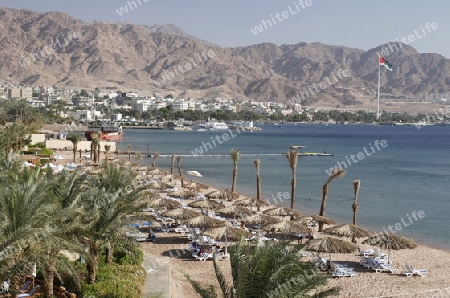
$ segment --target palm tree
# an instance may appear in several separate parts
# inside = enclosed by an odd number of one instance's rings
[[[98,153],[97,148],[99,145],[101,138],[101,133],[99,132],[97,132],[92,134],[91,145],[91,152],[93,152],[93,159],[94,163],[98,163]]]
[[[294,209],[295,196],[296,182],[296,172],[298,160],[298,151],[293,149],[291,149],[286,155],[287,160],[288,160],[292,175],[291,184],[291,200],[290,209]]]
[[[353,216],[353,225],[357,226],[356,225],[356,212],[358,211],[359,207],[358,201],[358,197],[360,186],[360,180],[355,180],[353,181],[354,193],[354,203],[352,204]],[[352,242],[355,243],[356,243],[356,238],[354,233],[352,237]]]
[[[286,250],[287,243],[267,243],[263,246],[249,245],[241,242],[236,246],[230,248],[230,259],[233,279],[231,285],[229,285],[219,267],[216,259],[213,260],[216,277],[224,298],[257,297],[306,297],[325,297],[335,295],[338,291],[337,287],[321,291],[317,289],[326,284],[327,280],[326,276],[316,274],[312,265],[307,263],[301,262],[298,257],[298,252],[300,248]],[[185,275],[188,280],[196,291],[202,297],[206,298],[218,296],[213,286],[204,287],[197,282],[191,279],[189,275]]]
[[[261,195],[261,187],[260,170],[260,159],[256,159],[255,158],[254,163],[256,170],[256,174],[257,192],[257,200],[262,200]]]
[[[108,160],[108,154],[111,148],[111,145],[106,145],[104,146],[105,150],[105,161],[107,164]]]
[[[326,205],[326,201],[328,192],[328,186],[334,178],[342,178],[346,175],[346,171],[340,168],[334,168],[330,175],[329,176],[326,182],[323,186],[323,197],[319,214],[321,216],[325,216]],[[319,232],[323,232],[323,224],[324,226],[323,222],[319,223]]]
[[[70,134],[67,138],[67,140],[71,141],[73,145],[73,162],[76,162],[76,158],[77,146],[78,144],[81,140],[81,136],[78,134]]]
[[[178,170],[180,177],[181,183],[181,187],[184,187],[184,181],[183,174],[181,168],[181,158],[183,158],[179,155],[176,157]]]
[[[2,240],[0,244],[0,254],[1,258],[0,267],[0,278],[4,278],[3,274],[10,274],[11,280],[15,287],[21,281],[17,280],[29,273],[22,270],[28,270],[30,266],[27,255],[33,245],[49,236],[51,232],[50,224],[52,223],[53,216],[58,209],[53,202],[48,199],[49,185],[46,179],[42,179],[42,174],[39,168],[31,170],[26,168],[22,169],[13,161],[12,167],[3,169],[0,174],[0,178],[4,184],[0,190],[0,237]],[[4,162],[6,157],[1,157],[1,165],[9,165],[8,161]]]
[[[142,159],[143,161],[142,154],[139,150],[137,153],[136,151],[136,158],[138,161],[138,166],[141,167]]]
[[[173,153],[171,156],[171,169],[170,173],[173,174],[174,168],[175,155]]]
[[[231,191],[234,192],[235,192],[237,176],[237,166],[238,160],[240,156],[240,151],[237,149],[231,149],[230,153],[232,161],[233,161],[233,169],[232,184]]]
[[[101,159],[101,147],[100,140],[97,146],[97,162],[100,163]]]
[[[129,144],[127,145],[128,151],[129,162],[130,160],[131,162],[131,145]]]
[[[158,152],[154,152],[153,157],[152,167],[155,168],[156,166],[156,162],[158,158],[160,155],[160,153]]]
[[[83,193],[83,197],[81,201],[86,212],[82,215],[77,228],[76,227],[79,242],[87,248],[87,266],[88,274],[86,282],[90,284],[95,283],[99,262],[101,249],[104,247],[109,247],[108,254],[111,254],[115,244],[130,245],[131,239],[124,235],[123,228],[136,219],[132,216],[146,205],[141,203],[144,188],[138,188],[134,186],[135,176],[130,168],[122,168],[108,164],[100,175],[92,179],[89,183],[90,187],[89,190]]]

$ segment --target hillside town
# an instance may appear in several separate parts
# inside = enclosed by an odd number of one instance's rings
[[[84,124],[98,124],[106,122],[114,122],[125,126],[129,125],[150,126],[165,126],[170,121],[176,120],[182,122],[186,120],[187,125],[191,125],[192,121],[204,121],[203,117],[213,116],[219,120],[232,120],[227,115],[243,115],[247,120],[292,121],[338,123],[371,122],[371,115],[375,115],[375,110],[363,111],[338,107],[334,110],[318,107],[302,106],[301,102],[297,103],[291,101],[284,103],[273,101],[245,101],[234,99],[225,99],[220,97],[208,98],[191,98],[175,97],[170,94],[162,96],[155,93],[151,96],[147,96],[134,92],[123,92],[114,87],[109,87],[104,89],[98,88],[90,90],[51,86],[52,87],[15,85],[5,83],[0,85],[0,101],[14,101],[25,100],[30,107],[48,110],[62,121],[73,121]],[[450,109],[447,100],[448,94],[431,94],[408,99],[390,98],[380,99],[386,103],[392,102],[425,103],[441,106],[431,115],[423,113],[405,120],[405,114],[400,111],[385,111],[385,121],[399,123],[405,122],[446,123],[449,119],[448,114]],[[183,119],[189,111],[191,119]],[[368,114],[361,118],[353,115],[361,115],[361,113]],[[170,111],[170,113],[159,113],[158,111]],[[335,111],[339,111],[337,118]]]

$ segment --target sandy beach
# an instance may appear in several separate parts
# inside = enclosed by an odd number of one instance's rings
[[[339,286],[341,290],[338,297],[450,297],[450,252],[437,249],[423,245],[419,245],[414,249],[392,250],[391,255],[393,266],[399,270],[393,273],[378,273],[360,266],[361,257],[354,254],[331,254],[331,259],[335,261],[344,262],[355,269],[358,274],[352,277],[334,278],[330,277],[327,287]],[[170,269],[170,297],[199,297],[185,277],[184,273],[188,274],[193,279],[205,285],[212,285],[218,289],[220,289],[215,277],[212,260],[202,262],[193,258],[186,249],[190,241],[179,233],[169,232],[171,233],[156,232],[157,237],[155,243],[149,242],[141,243],[142,249],[154,260],[155,264],[166,266]],[[406,270],[407,263],[418,269],[426,269],[429,273],[424,277],[416,276],[406,277],[400,273]],[[228,280],[231,281],[231,268],[228,260],[223,260],[219,263]],[[67,159],[57,162],[61,164],[71,162],[72,152],[68,151],[62,151],[57,153]],[[358,238],[358,245],[361,250],[370,249],[377,249],[377,247],[361,244],[362,240]],[[315,238],[322,238],[325,234],[315,232]],[[215,188],[200,191],[203,195],[215,189]],[[180,181],[171,181],[176,187],[180,187]],[[157,175],[149,176],[149,179],[158,179]],[[328,253],[321,253],[321,257],[329,257]],[[311,261],[311,257],[303,257],[302,260]],[[187,204],[193,200],[182,200]],[[184,179],[189,180],[194,177],[189,176]],[[233,203],[225,201],[226,206]],[[296,239],[291,244],[297,244]],[[263,210],[271,207],[264,207]]]

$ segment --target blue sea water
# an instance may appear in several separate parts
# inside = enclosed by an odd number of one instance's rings
[[[157,151],[161,154],[191,155],[195,148],[212,145],[205,155],[227,155],[219,158],[184,157],[181,163],[184,171],[196,170],[203,174],[203,178],[192,177],[192,179],[217,187],[230,188],[232,177],[232,163],[229,153],[232,148],[238,148],[242,154],[280,154],[288,151],[290,145],[304,145],[303,152],[334,153],[334,157],[303,157],[299,159],[297,171],[296,209],[306,214],[317,214],[320,208],[322,193],[322,187],[328,176],[327,171],[339,163],[347,172],[344,178],[333,180],[329,186],[326,215],[340,223],[352,223],[353,181],[358,178],[361,182],[359,197],[360,210],[357,214],[358,225],[380,232],[396,224],[400,229],[397,234],[413,238],[420,243],[450,250],[450,199],[449,195],[450,169],[450,126],[426,126],[419,129],[413,126],[355,125],[317,125],[309,124],[289,125],[261,125],[262,132],[233,132],[234,136],[229,132],[190,132],[163,130],[126,129],[124,140],[117,145],[120,150],[126,150],[128,144],[136,151],[153,152]],[[283,155],[259,157],[261,162],[262,197],[273,203],[277,202],[289,207],[290,201],[274,200],[278,193],[290,192],[291,173],[287,159]],[[253,162],[255,157],[243,157],[238,162],[237,192],[256,197],[256,174]],[[160,158],[157,165],[162,168],[170,168],[170,158]],[[230,139],[219,144],[211,139],[227,133]],[[422,211],[422,218],[412,216],[413,211]],[[377,140],[386,142],[384,147],[374,145]],[[355,157],[356,163],[351,160],[351,154],[357,156],[358,152],[361,160]]]

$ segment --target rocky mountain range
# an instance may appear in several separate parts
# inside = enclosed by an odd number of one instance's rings
[[[414,97],[421,93],[446,93],[450,84],[450,61],[441,55],[429,53],[423,54],[417,52],[413,47],[396,43],[385,44],[367,51],[343,46],[332,46],[319,43],[300,43],[280,46],[270,43],[265,43],[233,48],[218,46],[190,35],[173,25],[149,26],[103,21],[85,22],[60,12],[39,13],[27,10],[19,10],[0,7],[0,80],[12,83],[49,86],[53,85],[83,88],[110,87],[125,91],[139,91],[145,94],[172,95],[194,97],[212,97],[235,98],[245,100],[272,101],[309,104],[321,102],[330,105],[351,105],[362,99],[375,98],[378,75],[378,54],[380,50],[395,69],[391,72],[383,68],[381,73],[382,93],[388,96]]]

